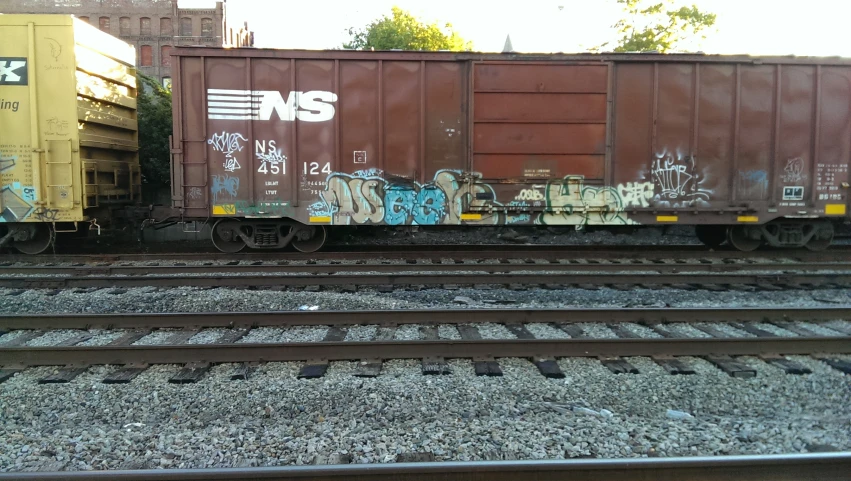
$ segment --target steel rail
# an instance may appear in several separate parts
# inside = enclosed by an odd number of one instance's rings
[[[821,353],[844,354],[851,353],[851,336],[836,337],[704,338],[530,339],[443,340],[338,342],[262,343],[170,345],[58,347],[52,346],[0,347],[0,365],[9,366],[131,364],[135,363],[158,364],[180,364],[194,362],[224,363],[304,361],[314,359],[337,361],[381,358],[386,359],[513,357],[541,358],[546,357],[651,356],[756,355],[766,353],[778,353],[784,355]]]
[[[384,324],[457,324],[495,322],[500,323],[535,323],[546,322],[579,323],[607,322],[611,323],[672,322],[721,322],[804,321],[813,322],[837,320],[851,320],[851,305],[809,308],[782,307],[776,308],[600,308],[529,309],[506,308],[478,309],[460,307],[455,309],[350,310],[342,311],[281,311],[178,313],[46,314],[0,315],[0,329],[10,330],[23,329],[88,329],[93,328],[116,329],[151,328],[220,327],[281,327],[301,325],[318,326]]]
[[[412,274],[359,274],[328,275],[317,274],[276,276],[272,275],[245,275],[153,276],[136,277],[132,276],[28,277],[0,277],[0,287],[7,288],[140,287],[154,286],[161,287],[176,287],[189,285],[197,287],[286,286],[338,286],[353,285],[358,286],[461,285],[502,285],[513,284],[536,285],[548,284],[563,285],[628,285],[653,286],[673,284],[694,284],[713,285],[730,284],[749,285],[778,283],[787,284],[851,284],[851,271],[839,273],[679,273],[675,274],[625,273],[620,272],[602,273],[577,272],[563,273],[452,274],[436,273]]]
[[[624,272],[647,271],[657,273],[680,273],[733,272],[741,270],[756,271],[779,271],[788,273],[792,271],[814,272],[824,270],[851,271],[851,265],[843,262],[794,262],[736,263],[662,263],[642,262],[620,263],[515,263],[483,262],[477,263],[434,264],[393,264],[381,263],[347,264],[270,264],[256,265],[246,264],[230,265],[226,264],[212,265],[144,265],[126,266],[120,265],[98,266],[17,266],[0,268],[3,274],[94,276],[103,275],[148,275],[181,274],[193,275],[215,273],[229,274],[236,273],[315,273],[328,274],[340,272],[395,272],[478,271],[492,273],[523,271],[561,271],[582,272],[587,271]]]
[[[832,246],[826,251],[813,252],[802,249],[772,249],[754,252],[744,252],[722,249],[714,250],[698,245],[645,246],[581,245],[542,245],[479,244],[475,245],[402,245],[372,246],[330,246],[329,250],[312,253],[304,253],[281,251],[260,251],[231,254],[224,254],[214,250],[201,251],[197,248],[186,252],[163,252],[151,251],[140,253],[92,251],[87,253],[48,253],[35,256],[14,254],[0,254],[0,262],[87,262],[95,259],[105,261],[200,260],[271,261],[287,260],[390,259],[434,259],[449,258],[506,259],[531,257],[553,259],[583,259],[587,258],[604,259],[627,259],[639,256],[646,258],[692,258],[715,259],[782,258],[815,261],[832,261],[851,258],[851,246],[842,245]]]
[[[343,479],[353,481],[561,481],[636,481],[643,480],[666,481],[847,481],[851,472],[851,452],[775,455],[750,455],[703,457],[553,460],[366,464],[245,468],[141,470],[137,471],[81,471],[8,473],[0,474],[0,480],[65,481],[109,480],[124,481],[241,481],[246,480],[285,481],[330,481]]]

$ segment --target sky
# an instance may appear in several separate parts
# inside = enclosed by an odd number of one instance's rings
[[[516,52],[585,52],[591,47],[612,39],[611,25],[618,19],[620,9],[614,0],[349,0],[226,0],[230,20],[245,19],[255,34],[255,46],[262,48],[321,49],[337,48],[348,39],[346,31],[349,27],[361,27],[388,13],[394,4],[429,22],[450,23],[462,37],[473,42],[475,51],[500,52],[509,33]],[[686,2],[717,14],[716,26],[700,44],[688,44],[688,50],[716,54],[825,56],[851,56],[851,42],[848,25],[851,14],[851,0],[691,0]],[[207,6],[214,2],[210,0],[179,0],[182,7]]]

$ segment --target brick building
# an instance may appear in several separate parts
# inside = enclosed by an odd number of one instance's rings
[[[136,46],[137,54],[137,66],[142,73],[159,79],[165,85],[170,85],[171,72],[169,51],[176,45],[243,47],[254,45],[253,32],[248,30],[247,22],[237,23],[227,18],[226,2],[218,1],[210,8],[178,8],[178,0],[0,0],[0,13],[72,14],[110,34]]]

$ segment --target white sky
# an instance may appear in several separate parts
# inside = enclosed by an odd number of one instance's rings
[[[611,26],[618,18],[619,6],[612,0],[347,0],[227,0],[230,20],[245,19],[255,34],[256,47],[307,49],[338,48],[348,37],[344,31],[350,27],[361,27],[384,14],[389,14],[391,6],[396,5],[427,21],[450,22],[463,38],[472,40],[476,51],[501,51],[507,34],[510,34],[514,50],[520,52],[581,52],[612,38]],[[851,20],[851,0],[690,0],[693,4],[717,14],[716,31],[707,33],[707,41],[689,48],[708,53],[766,55],[851,56],[850,24]],[[180,0],[180,5],[187,7],[210,5],[211,0]]]

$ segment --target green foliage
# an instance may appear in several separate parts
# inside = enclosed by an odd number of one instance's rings
[[[359,49],[392,50],[390,49],[437,51],[437,50],[468,51],[473,50],[472,42],[464,41],[453,29],[451,24],[446,23],[442,29],[437,23],[425,24],[406,11],[394,6],[390,17],[386,16],[375,20],[362,29],[348,28],[350,42],[342,44],[344,49]]]
[[[157,80],[139,73],[137,77],[138,88],[137,109],[140,168],[142,174],[143,182],[149,184],[170,184],[170,158],[169,137],[172,133],[172,99],[171,92],[163,88]]]
[[[699,10],[695,5],[677,7],[674,0],[617,0],[623,7],[623,18],[613,25],[619,36],[617,47],[611,50],[615,52],[640,52],[655,51],[666,53],[677,50],[683,43],[697,38],[706,39],[705,32],[716,23],[716,14]],[[605,49],[609,43],[599,46],[595,50]]]

